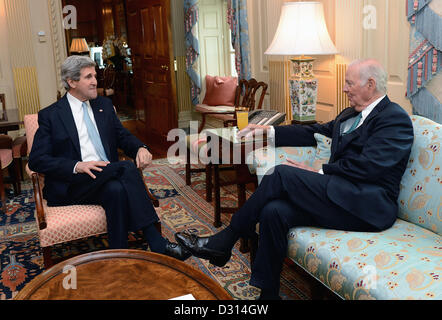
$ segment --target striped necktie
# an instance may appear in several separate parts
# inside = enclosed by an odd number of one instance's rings
[[[352,132],[356,129],[362,118],[362,113],[359,113],[358,116],[355,117],[355,121],[354,122],[348,131],[344,132],[344,134],[348,134]]]
[[[91,119],[88,113],[88,105],[84,102],[82,103],[83,111],[83,117],[88,133],[90,139],[97,153],[101,159],[101,160],[105,161],[109,161],[107,157],[98,132]]]

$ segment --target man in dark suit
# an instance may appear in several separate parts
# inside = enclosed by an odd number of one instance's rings
[[[382,231],[392,226],[396,219],[398,209],[397,202],[400,180],[406,168],[413,141],[413,130],[410,118],[400,106],[390,101],[386,95],[387,74],[377,61],[369,59],[353,62],[348,68],[344,90],[349,99],[351,107],[345,110],[329,123],[305,126],[297,125],[281,126],[273,128],[251,125],[245,130],[254,132],[256,128],[268,130],[270,135],[274,134],[276,146],[315,146],[314,133],[319,133],[332,138],[331,157],[328,164],[324,164],[320,172],[291,160],[274,168],[273,172],[264,176],[260,185],[244,205],[234,214],[228,227],[213,236],[201,237],[187,233],[176,233],[175,238],[195,256],[207,259],[215,265],[222,266],[230,259],[232,247],[240,237],[254,236],[256,224],[260,222],[258,251],[252,267],[251,284],[262,289],[260,299],[279,299],[280,274],[288,246],[287,235],[289,229],[296,226],[313,226],[351,231]]]
[[[45,184],[43,194],[49,206],[83,204],[99,204],[105,209],[110,248],[127,248],[128,231],[142,230],[152,252],[162,253],[184,261],[191,255],[178,244],[170,242],[162,237],[155,227],[159,219],[149,198],[138,168],[143,169],[151,163],[152,156],[144,144],[123,127],[116,115],[112,102],[107,98],[97,96],[97,86],[95,63],[90,58],[82,56],[70,56],[62,65],[62,78],[67,94],[54,104],[40,111],[38,115],[39,128],[36,133],[29,159],[29,169],[45,175]],[[130,161],[119,161],[118,148],[122,149],[128,156],[136,160],[136,165]]]

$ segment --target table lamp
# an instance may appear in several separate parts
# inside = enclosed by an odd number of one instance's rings
[[[293,73],[288,79],[292,120],[298,123],[305,123],[314,122],[316,117],[316,107],[318,87],[318,80],[314,77],[313,70],[313,64],[314,58],[305,55],[328,55],[337,53],[336,48],[331,40],[325,23],[323,5],[319,2],[288,2],[283,5],[280,19],[278,27],[272,42],[269,47],[265,52],[266,55],[278,55],[297,56],[291,60],[293,67]]]
[[[74,38],[72,41],[70,49],[70,53],[73,54],[80,54],[80,55],[87,52],[89,53],[89,48],[85,38]]]

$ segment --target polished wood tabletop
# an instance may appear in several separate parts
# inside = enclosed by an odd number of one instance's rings
[[[200,271],[181,261],[164,255],[138,250],[119,249],[98,251],[81,255],[67,260],[56,265],[36,277],[21,290],[14,299],[21,300],[166,300],[191,294],[197,300],[232,300],[231,296],[215,281]]]

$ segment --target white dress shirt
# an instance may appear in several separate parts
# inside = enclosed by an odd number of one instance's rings
[[[89,137],[85,123],[84,124],[82,102],[67,92],[67,97],[73,116],[74,120],[77,130],[79,139],[82,161],[99,161],[101,160],[92,143]],[[92,122],[97,129],[95,120],[92,109],[90,105],[89,101],[86,101],[88,112]],[[77,164],[74,168],[74,174],[75,172]]]
[[[361,110],[362,117],[359,123],[355,129],[355,130],[362,125],[365,120],[375,107],[384,99],[386,95],[385,95],[375,101],[368,106],[362,111]],[[351,118],[350,118],[343,122],[340,128],[340,133],[347,132],[351,127],[355,121],[356,116]]]

